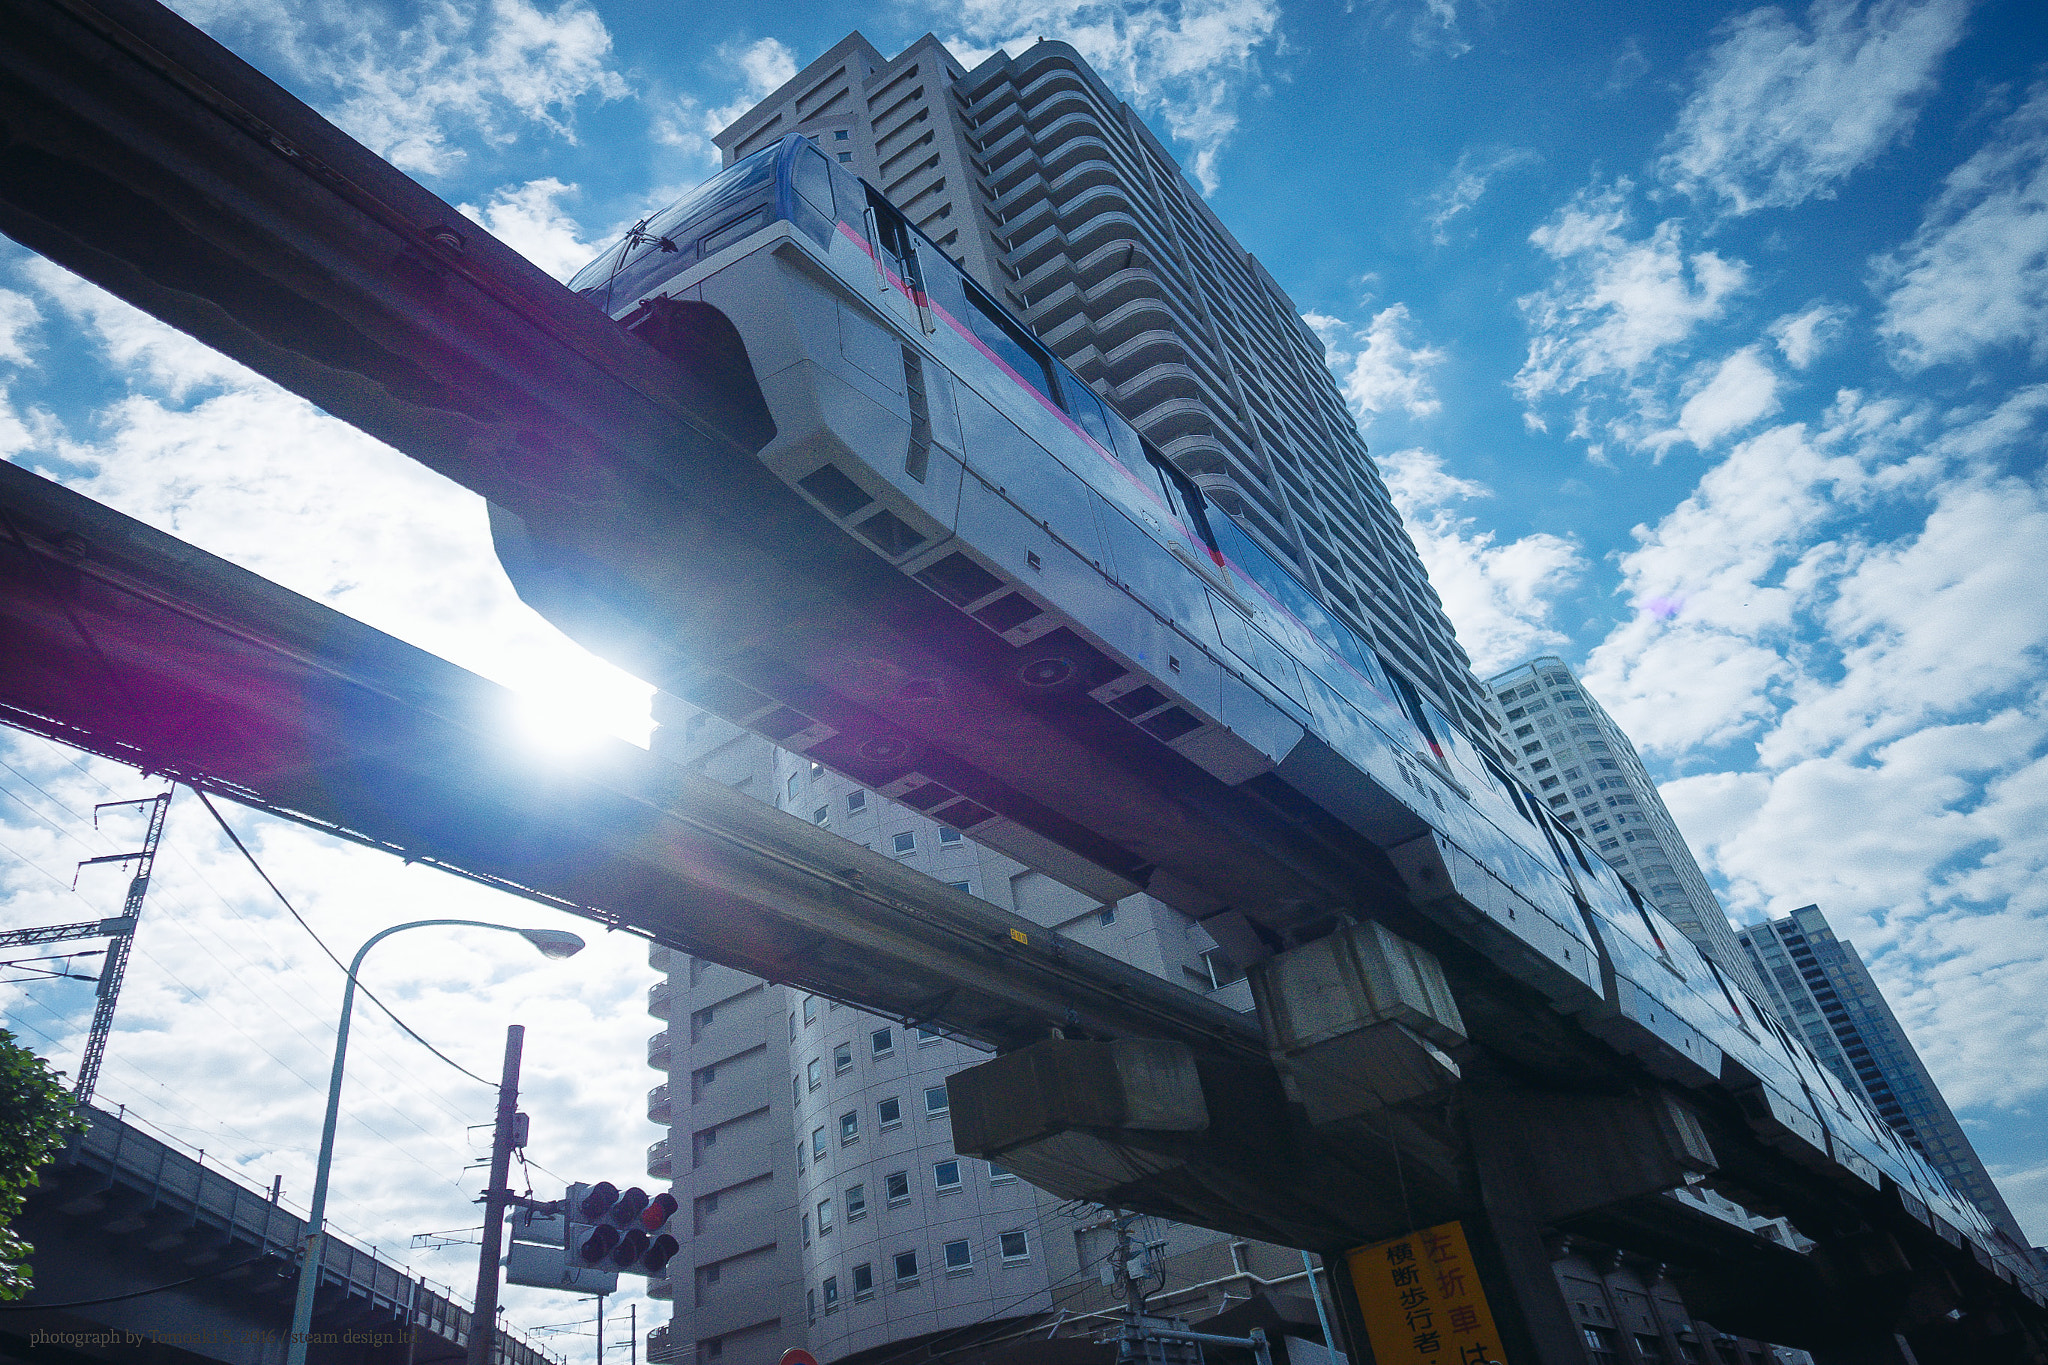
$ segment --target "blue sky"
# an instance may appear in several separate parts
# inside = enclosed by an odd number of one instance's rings
[[[2048,339],[2048,18],[2027,3],[1567,6],[1461,0],[897,3],[870,11],[707,3],[680,10],[607,0],[320,3],[188,0],[182,11],[557,275],[715,165],[708,135],[858,23],[886,53],[930,29],[967,58],[1046,35],[1074,42],[1170,143],[1220,215],[1310,317],[1481,670],[1546,650],[1566,656],[1633,736],[1738,922],[1817,901],[1866,956],[2034,1238],[2048,1238],[2048,716],[2040,666],[2048,636],[2048,510],[2042,468]],[[475,499],[12,247],[0,253],[0,451],[366,620],[563,708],[630,730],[645,690],[576,652],[517,603],[494,567]],[[187,935],[148,942],[103,1089],[262,1178],[303,1165],[311,1089],[287,1077],[261,1103],[245,1098],[273,1064],[216,1024],[207,1004],[293,1021],[252,1030],[308,1076],[331,983],[189,810],[174,819]],[[561,1136],[544,1160],[639,1161],[643,969],[625,944],[528,972],[516,946],[463,944],[489,965],[475,990],[420,969],[418,1008],[486,1070],[500,1023],[522,1011],[549,1021]],[[62,884],[92,838],[74,812],[146,784],[29,741],[0,739],[0,883],[12,922],[84,917]],[[402,1250],[407,1233],[461,1225],[468,1205],[448,1194],[463,1123],[421,1101],[426,1131],[364,1138],[344,1220]],[[249,819],[260,847],[347,943],[405,907],[474,894]],[[84,986],[4,990],[9,1018],[68,1063],[89,1002]],[[208,944],[261,931],[268,984]],[[229,1132],[205,1118],[212,1095],[251,1111]],[[615,1076],[571,1064],[579,1050],[620,1057]]]

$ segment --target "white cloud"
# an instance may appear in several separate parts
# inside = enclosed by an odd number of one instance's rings
[[[1326,361],[1336,375],[1347,401],[1362,428],[1370,426],[1375,415],[1397,409],[1416,419],[1439,412],[1442,403],[1434,397],[1426,374],[1444,360],[1444,353],[1434,346],[1412,346],[1403,334],[1413,321],[1405,304],[1396,303],[1378,311],[1364,328],[1324,314],[1307,314],[1304,319],[1322,338],[1327,348]]]
[[[726,75],[738,74],[740,86],[731,101],[707,111],[694,95],[682,95],[670,102],[654,119],[653,136],[658,143],[685,151],[715,165],[721,159],[712,138],[796,75],[798,68],[794,52],[776,38],[765,37],[746,44],[731,42],[719,46],[713,68]]]
[[[1772,323],[1768,331],[1789,365],[1796,369],[1804,370],[1839,337],[1849,311],[1839,306],[1816,302],[1799,313],[1785,315]]]
[[[1622,557],[1623,589],[1637,611],[1592,652],[1584,680],[1639,746],[1650,753],[1672,754],[1725,741],[1774,713],[1772,690],[1790,682],[1796,669],[1779,651],[1793,626],[1802,586],[1834,546],[1816,533],[1832,514],[1853,503],[1866,485],[1866,471],[1857,460],[1827,451],[1801,424],[1772,428],[1742,443],[1703,477],[1694,493],[1653,527],[1636,528],[1637,548]]]
[[[720,64],[736,68],[744,77],[742,92],[728,105],[707,116],[707,130],[713,133],[720,131],[794,77],[798,69],[793,51],[773,37],[767,37],[741,48],[726,45],[720,48]]]
[[[1142,113],[1161,117],[1172,137],[1191,151],[1186,170],[1206,195],[1218,186],[1217,160],[1238,125],[1237,104],[1245,90],[1259,79],[1259,53],[1280,43],[1277,0],[1147,0],[1125,5],[1103,0],[1062,0],[1050,6],[1038,0],[952,0],[920,6],[950,46],[963,59],[1001,49],[1019,54],[1041,37],[1067,42],[1092,64],[1109,88]]]
[[[1676,434],[1703,451],[1725,437],[1779,410],[1777,375],[1761,357],[1761,348],[1753,345],[1736,352],[1721,362],[1704,385],[1686,401],[1679,414]]]
[[[1576,546],[1562,537],[1541,531],[1501,545],[1493,532],[1477,530],[1473,518],[1460,512],[1462,502],[1493,496],[1485,485],[1451,475],[1438,454],[1411,448],[1379,459],[1387,485],[1416,543],[1430,578],[1478,675],[1484,677],[1540,651],[1567,642],[1551,623],[1552,600],[1575,582],[1586,566]]]
[[[1947,362],[1964,362],[1987,350],[2004,347],[2024,349],[2037,363],[2048,358],[2048,85],[2043,85],[1999,125],[1987,145],[1950,174],[1913,237],[1900,249],[1873,262],[1873,283],[1885,305],[1878,331],[1894,346],[1898,362],[1909,371]]]
[[[1539,154],[1526,148],[1512,148],[1477,156],[1470,150],[1464,151],[1446,181],[1430,198],[1435,210],[1428,217],[1434,243],[1444,246],[1449,240],[1449,225],[1457,216],[1471,209],[1479,201],[1493,177],[1510,168],[1540,160]]]
[[[1638,611],[1595,649],[1584,678],[1647,755],[1692,769],[1661,789],[1741,918],[1818,902],[1844,936],[1855,939],[1954,1106],[2020,1112],[2045,1098],[2048,1074],[2012,1063],[2048,1048],[2048,859],[2048,602],[2038,590],[2036,567],[2048,556],[2048,482],[2039,471],[2048,393],[2027,389],[1994,405],[1941,415],[1914,404],[1844,393],[1818,426],[1780,425],[1742,442],[1623,558],[1624,590]],[[2019,1211],[2038,1237],[2048,1216],[2037,1183]]]
[[[302,92],[344,129],[402,169],[415,174],[448,175],[467,155],[458,138],[473,135],[494,146],[510,143],[528,125],[574,142],[574,108],[585,99],[611,100],[631,93],[623,77],[611,68],[611,36],[598,13],[582,0],[565,0],[549,11],[527,0],[472,0],[427,6],[411,13],[412,23],[374,5],[316,0],[183,0],[184,14],[240,50],[272,53],[286,65]]]
[[[1968,0],[1879,0],[1866,6],[1854,0],[1814,0],[1804,29],[1778,8],[1754,9],[1727,22],[1671,137],[1659,170],[1684,193],[1714,199],[1736,214],[1832,196],[1840,182],[1908,134],[1920,104],[1935,86],[1935,70],[1963,33]]]
[[[1711,251],[1686,253],[1678,220],[1663,221],[1645,238],[1631,238],[1626,200],[1633,186],[1625,179],[1610,187],[1590,186],[1530,235],[1531,242],[1558,264],[1551,284],[1517,301],[1531,333],[1528,355],[1512,384],[1526,402],[1568,393],[1601,378],[1630,379],[1666,350],[1688,339],[1699,326],[1722,316],[1729,298],[1748,284],[1748,267]]]
[[[0,289],[0,362],[26,364],[31,360],[29,335],[41,321],[41,314],[33,299],[15,291]]]
[[[1409,38],[1416,48],[1425,53],[1440,53],[1451,58],[1459,57],[1471,50],[1471,43],[1462,36],[1456,0],[1422,0],[1409,27]]]
[[[519,185],[500,187],[482,209],[463,203],[458,210],[486,227],[492,234],[550,275],[564,282],[598,254],[599,246],[585,240],[582,227],[561,206],[559,200],[576,195],[577,187],[549,177]]]

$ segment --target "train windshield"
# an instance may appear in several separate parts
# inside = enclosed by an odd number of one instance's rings
[[[640,224],[623,241],[580,270],[569,285],[609,310],[615,303],[630,302],[665,277],[687,268],[701,257],[762,226],[773,212],[776,147],[770,147],[747,157]]]

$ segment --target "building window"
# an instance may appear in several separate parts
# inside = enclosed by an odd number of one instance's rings
[[[1609,1329],[1591,1325],[1582,1324],[1582,1331],[1589,1358],[1593,1365],[1614,1365],[1617,1360],[1615,1334]]]
[[[993,1163],[989,1163],[990,1184],[1014,1182],[1017,1178],[1015,1174]]]
[[[842,1147],[859,1141],[859,1120],[857,1111],[849,1111],[840,1117],[840,1139]]]
[[[830,806],[819,806],[814,810],[812,818],[814,824],[820,827],[829,827],[830,815]]]
[[[866,1207],[864,1183],[851,1186],[847,1189],[844,1197],[846,1215],[849,1222],[855,1221],[865,1216]]]
[[[937,1030],[930,1027],[922,1026],[917,1030],[918,1036],[918,1045],[922,1047],[935,1045],[943,1040],[943,1035]]]
[[[1098,923],[1106,927],[1116,924],[1117,910],[1114,904],[1102,907],[1098,914]]]
[[[849,814],[860,812],[865,809],[867,802],[867,793],[862,789],[854,789],[845,797]]]
[[[965,1239],[944,1243],[945,1266],[949,1274],[970,1271],[973,1263],[971,1242]]]
[[[834,140],[839,141],[846,141],[849,137],[849,131],[844,129],[834,130]]]
[[[1533,735],[1534,731],[1533,725],[1523,725],[1516,728],[1514,734],[1516,738],[1525,738]]]
[[[957,1191],[961,1185],[959,1162],[955,1159],[934,1163],[934,1178],[935,1188],[942,1192]]]
[[[1560,778],[1554,776],[1542,778],[1539,784],[1539,790],[1548,790],[1559,785]]]
[[[909,1190],[907,1172],[899,1171],[885,1175],[885,1197],[888,1204],[893,1206],[909,1200]]]
[[[1535,741],[1528,744],[1524,745],[1522,751],[1526,754],[1533,754],[1539,752],[1542,747],[1541,741]]]
[[[951,888],[968,894],[972,894],[972,883],[969,881],[961,881],[963,882],[947,883]]]
[[[963,836],[959,830],[952,827],[941,825],[938,834],[939,844],[943,847],[961,844]]]
[[[1662,1365],[1667,1359],[1662,1338],[1654,1334],[1634,1333],[1633,1338],[1637,1352],[1644,1365]]]
[[[822,1284],[824,1309],[827,1314],[836,1311],[839,1299],[839,1285],[836,1276],[826,1276]]]
[[[885,1131],[901,1124],[900,1098],[890,1097],[878,1102],[878,1116],[880,1128]]]
[[[894,1260],[895,1277],[899,1288],[915,1282],[918,1278],[918,1254],[913,1250],[896,1253]]]
[[[832,1201],[829,1197],[818,1202],[817,1207],[817,1231],[820,1236],[830,1232],[833,1227]]]
[[[816,996],[806,995],[802,1003],[802,1014],[803,1022],[807,1025],[815,1020],[816,1014]]]
[[[861,1263],[852,1269],[852,1283],[856,1302],[860,1301],[873,1293],[873,1279],[871,1263]]]
[[[822,1160],[827,1153],[825,1131],[823,1125],[815,1128],[812,1137],[812,1157],[814,1162]]]
[[[1000,1235],[1001,1257],[1005,1263],[1019,1262],[1028,1260],[1030,1256],[1028,1236],[1024,1230],[1003,1231]]]
[[[893,1029],[883,1028],[874,1031],[871,1035],[871,1056],[878,1058],[890,1055],[894,1052]]]
[[[787,784],[787,797],[793,802],[796,798],[800,787],[801,773],[792,773]]]
[[[812,1229],[811,1216],[808,1212],[802,1216],[802,1236],[803,1244],[807,1246],[812,1243]]]
[[[843,1073],[851,1068],[853,1064],[852,1052],[850,1041],[835,1045],[833,1053],[834,1074]]]
[[[813,1058],[807,1063],[806,1074],[809,1089],[815,1090],[821,1086],[823,1073],[821,1059]]]
[[[914,852],[916,847],[916,837],[914,831],[903,831],[893,836],[893,850],[895,854],[900,855]]]
[[[842,164],[850,164],[853,159],[852,153],[845,151],[841,151],[837,153],[837,159]]]
[[[929,1118],[949,1113],[949,1101],[945,1084],[924,1089],[924,1098],[925,1112]]]

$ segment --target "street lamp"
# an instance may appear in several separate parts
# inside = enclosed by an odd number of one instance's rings
[[[428,919],[399,924],[378,932],[361,946],[348,968],[340,1016],[311,1206],[307,1224],[309,1231],[301,1260],[291,1332],[288,1341],[287,1365],[305,1365],[315,1294],[324,1245],[324,1212],[337,1125],[347,1042],[358,972],[369,950],[385,938],[405,930],[433,926],[465,926],[512,932],[526,939],[549,959],[562,959],[578,953],[586,944],[578,935],[558,930],[529,929],[464,919]]]

